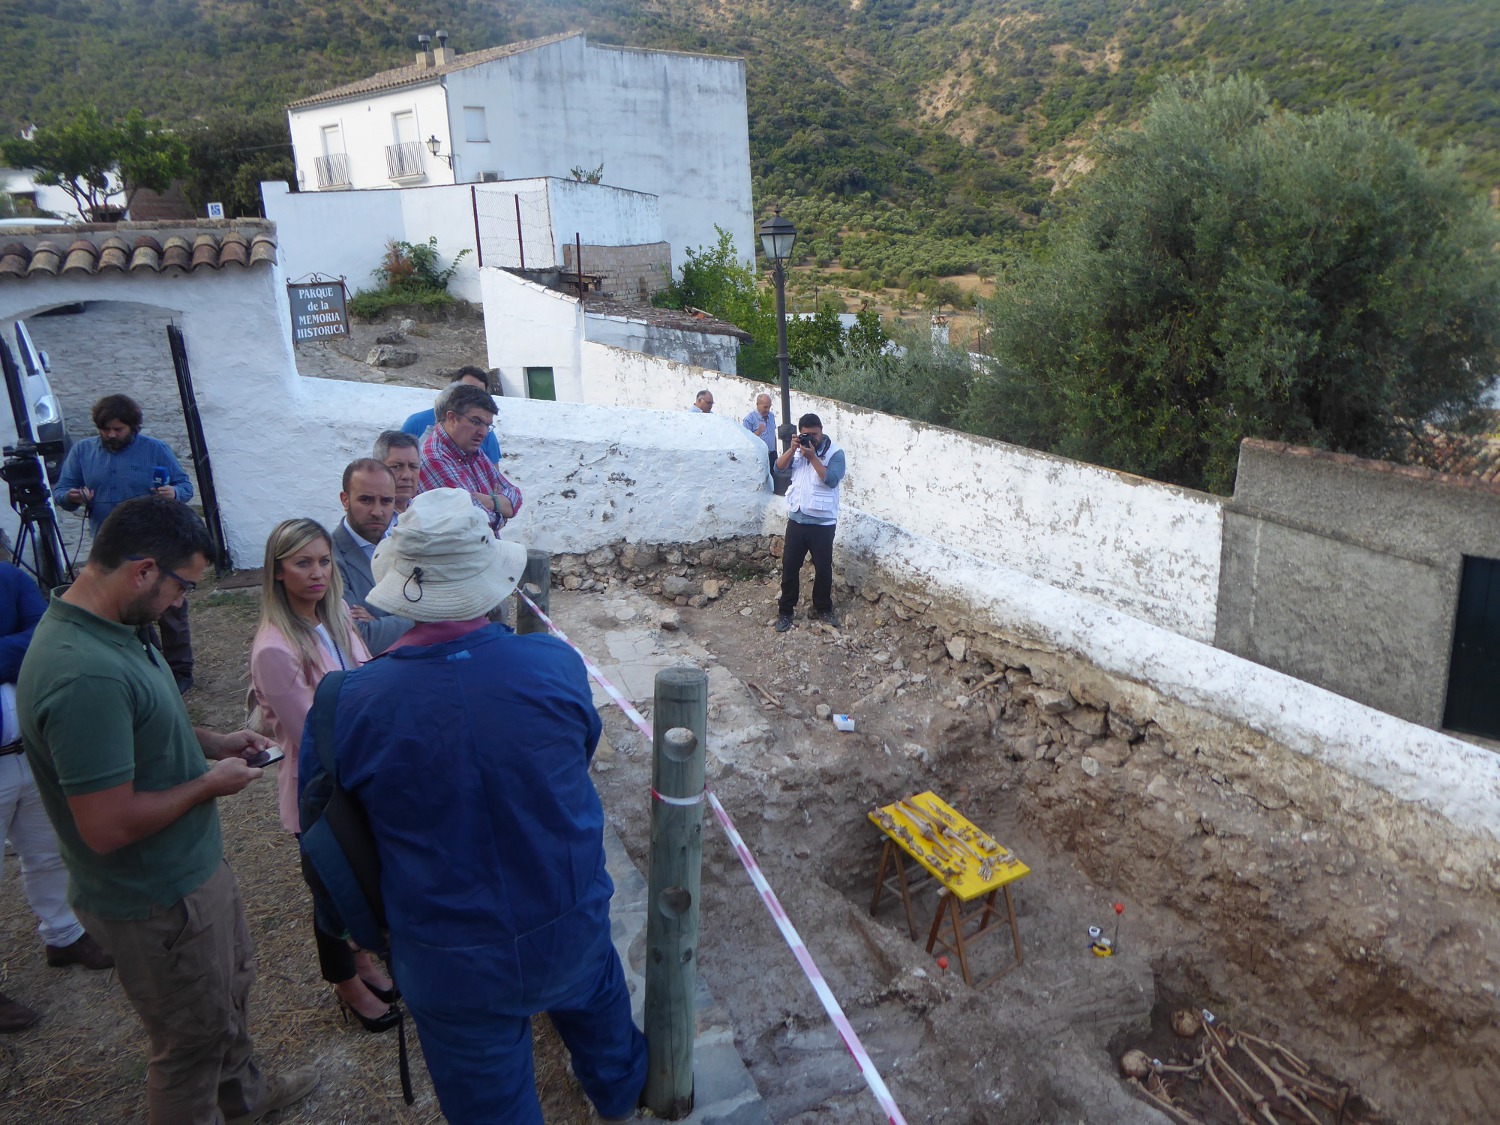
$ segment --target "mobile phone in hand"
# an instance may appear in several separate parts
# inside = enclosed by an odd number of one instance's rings
[[[263,768],[281,761],[286,757],[282,748],[273,746],[246,759],[247,765],[254,768]]]

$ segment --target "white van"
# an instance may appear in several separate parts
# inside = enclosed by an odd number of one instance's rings
[[[60,473],[62,463],[73,442],[64,423],[61,407],[50,385],[50,363],[46,352],[36,347],[23,320],[16,320],[14,327],[17,360],[20,373],[24,400],[28,409],[35,439],[39,444],[60,442],[60,451],[49,452],[44,458],[50,483],[55,483]]]

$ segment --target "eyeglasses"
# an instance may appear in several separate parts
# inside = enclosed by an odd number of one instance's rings
[[[198,583],[187,580],[171,570],[161,566],[159,562],[147,556],[133,556],[126,556],[127,561],[152,561],[162,573],[175,581],[182,587],[185,594],[190,594],[198,588]]]
[[[489,431],[493,429],[493,423],[485,421],[479,417],[470,415],[471,416],[462,416],[464,421],[474,427],[485,431]]]

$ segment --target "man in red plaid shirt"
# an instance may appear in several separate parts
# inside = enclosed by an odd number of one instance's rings
[[[522,494],[483,453],[481,448],[492,427],[498,405],[485,390],[467,383],[453,387],[448,396],[443,415],[423,441],[420,454],[419,492],[448,487],[470,492],[475,504],[484,510],[491,528],[497,535],[507,520],[515,516],[522,506]]]

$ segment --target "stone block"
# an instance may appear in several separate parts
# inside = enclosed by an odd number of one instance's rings
[[[695,593],[695,583],[690,579],[674,575],[663,576],[661,585],[663,594],[670,598],[688,597]]]
[[[365,363],[378,368],[397,368],[409,366],[417,362],[420,356],[415,350],[398,348],[390,345],[380,344],[370,350]]]
[[[1076,702],[1068,692],[1048,689],[1035,689],[1032,694],[1033,699],[1040,711],[1047,715],[1060,715],[1076,709]]]
[[[1107,727],[1106,713],[1090,707],[1076,707],[1062,712],[1064,721],[1076,730],[1092,737],[1099,737],[1105,734]]]
[[[655,564],[659,558],[659,550],[655,544],[627,544],[622,549],[619,562],[625,568],[631,570],[639,570]]]

